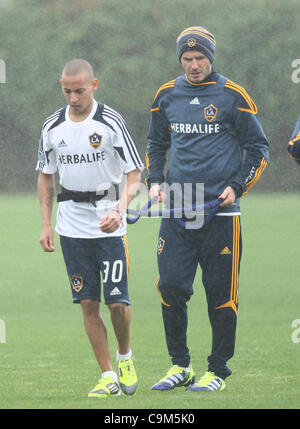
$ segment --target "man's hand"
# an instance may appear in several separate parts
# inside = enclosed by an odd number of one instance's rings
[[[157,202],[162,202],[164,201],[166,197],[164,192],[162,192],[160,185],[156,184],[154,185],[152,185],[149,191],[149,198],[151,199],[155,197],[157,198]]]
[[[128,206],[135,196],[138,191],[140,186],[141,176],[141,171],[137,168],[129,172],[126,177],[126,182],[124,187],[122,193],[121,197],[116,207],[116,210],[113,210],[100,220],[100,231],[107,233],[112,233],[118,229],[122,221],[122,213],[126,214]]]
[[[102,232],[109,233],[113,232],[118,229],[122,220],[120,213],[116,212],[118,211],[113,211],[108,214],[108,215],[101,219],[100,224],[100,228]]]
[[[228,206],[232,205],[235,201],[236,200],[236,196],[234,190],[233,190],[230,186],[226,187],[222,194],[218,197],[221,198],[224,200],[220,205],[220,207]]]
[[[40,244],[44,252],[53,252],[56,250],[54,246],[54,236],[53,231],[51,226],[48,226],[43,228],[40,239]]]

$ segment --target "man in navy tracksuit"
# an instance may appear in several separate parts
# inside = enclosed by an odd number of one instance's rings
[[[167,346],[173,365],[164,377],[152,386],[152,390],[169,390],[184,385],[189,390],[224,390],[225,380],[231,373],[226,363],[234,354],[238,297],[238,284],[241,253],[240,198],[257,182],[268,162],[268,143],[257,115],[257,107],[244,88],[214,71],[212,65],[215,53],[215,37],[204,27],[191,27],[184,30],[177,39],[177,53],[185,74],[161,86],[157,92],[152,105],[146,158],[148,169],[147,183],[150,197],[156,196],[160,202],[164,198],[163,185],[165,181],[170,188],[177,184],[181,190],[185,184],[192,184],[192,201],[195,201],[196,184],[204,184],[204,203],[220,198],[223,200],[219,213],[206,225],[197,229],[182,226],[172,218],[162,218],[158,243],[158,261],[159,275],[158,288],[161,295],[162,311]],[[202,279],[206,294],[209,317],[212,329],[212,347],[207,370],[199,382],[195,384],[195,375],[191,364],[186,335],[187,329],[187,302],[193,293],[193,284],[198,264],[202,270]],[[165,179],[164,172],[168,151],[169,155],[168,171]],[[172,195],[167,198],[172,204]],[[201,336],[198,341],[201,349]]]

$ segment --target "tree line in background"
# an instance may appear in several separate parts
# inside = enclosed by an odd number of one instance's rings
[[[160,85],[183,73],[176,55],[176,38],[184,28],[194,25],[204,25],[215,35],[217,43],[214,69],[244,87],[257,104],[262,123],[270,142],[270,163],[257,187],[261,190],[278,191],[295,191],[299,172],[298,167],[287,155],[286,147],[300,112],[299,94],[300,85],[292,81],[292,61],[300,57],[298,36],[299,28],[300,5],[298,0],[253,0],[249,2],[245,0],[211,0],[207,2],[203,0],[138,0],[9,0],[0,7],[0,57],[6,64],[6,83],[0,83],[1,102],[0,107],[0,192],[35,191],[37,176],[35,169],[40,129],[45,118],[65,104],[59,85],[59,78],[63,65],[72,58],[83,58],[91,62],[99,79],[99,88],[95,98],[123,114],[143,157],[145,155],[150,108],[155,93]]]

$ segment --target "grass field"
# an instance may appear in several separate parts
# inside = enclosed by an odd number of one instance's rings
[[[234,373],[227,381],[227,389],[222,392],[210,392],[206,394],[187,392],[182,388],[169,392],[151,392],[150,387],[171,367],[165,344],[160,307],[160,300],[156,288],[157,271],[155,254],[159,223],[157,219],[143,219],[127,228],[131,259],[130,276],[130,293],[132,304],[132,344],[139,381],[139,389],[135,397],[122,397],[103,400],[88,398],[87,394],[99,377],[99,371],[83,327],[80,305],[73,305],[57,236],[56,240],[57,250],[55,254],[43,254],[39,245],[41,222],[38,202],[35,196],[0,196],[1,242],[0,318],[3,322],[0,346],[0,409],[228,409],[300,409],[299,382],[300,343],[292,342],[292,321],[300,318],[299,226],[300,198],[298,194],[262,195],[254,192],[242,200],[243,255],[240,279],[237,339],[235,357],[228,363]],[[206,369],[206,358],[210,351],[210,332],[200,270],[194,284],[194,295],[189,304],[189,326],[188,337],[193,366],[198,378]],[[115,358],[116,343],[114,339],[107,309],[103,307],[103,313],[108,329],[113,359]]]

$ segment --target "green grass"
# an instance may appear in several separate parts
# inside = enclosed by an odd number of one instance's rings
[[[233,371],[225,391],[205,394],[186,392],[183,388],[168,392],[152,392],[149,387],[165,374],[170,365],[165,343],[160,308],[160,299],[156,289],[157,270],[155,253],[159,224],[157,219],[143,219],[128,228],[128,237],[131,257],[130,276],[130,293],[132,304],[132,344],[139,381],[137,396],[100,400],[88,398],[87,394],[99,377],[99,371],[83,327],[80,305],[73,305],[57,236],[56,241],[57,253],[45,254],[40,250],[39,239],[41,225],[38,201],[35,196],[0,196],[1,238],[0,317],[6,324],[6,343],[0,343],[0,409],[127,409],[291,409],[300,408],[299,379],[300,343],[292,343],[292,320],[300,318],[299,223],[300,199],[298,195],[261,195],[254,192],[242,200],[243,257],[241,266],[236,354],[228,364]],[[206,358],[210,351],[210,332],[200,270],[194,284],[194,295],[189,304],[189,325],[188,338],[193,366],[198,378],[206,369]],[[113,335],[108,311],[103,305],[102,310],[107,326],[113,360],[115,358],[116,342]]]

